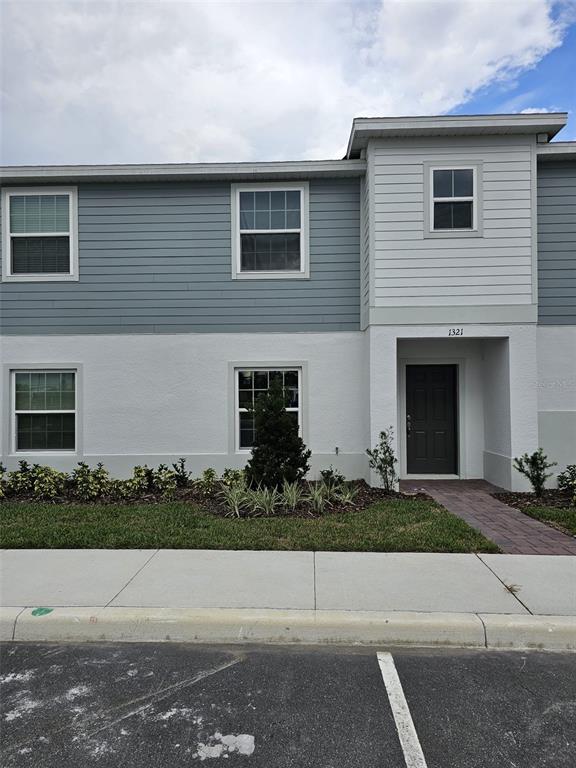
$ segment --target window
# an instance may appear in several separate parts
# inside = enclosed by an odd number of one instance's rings
[[[307,184],[287,185],[232,185],[233,259],[233,277],[308,277],[307,249],[308,189]]]
[[[38,189],[4,189],[2,202],[4,242],[3,247],[3,279],[26,281],[77,279],[76,212],[76,189],[60,189],[48,188]]]
[[[444,230],[476,230],[475,190],[476,182],[476,173],[474,168],[459,168],[455,169],[441,168],[432,168],[432,205],[431,218],[433,231]]]
[[[74,451],[76,447],[76,371],[38,370],[13,372],[14,414],[14,446],[16,451]]]
[[[254,416],[247,410],[253,408],[259,396],[267,391],[274,380],[279,380],[288,396],[288,404],[287,409],[301,429],[301,369],[243,369],[235,371],[237,415],[236,423],[237,443],[237,450],[248,450],[252,447],[254,440]]]

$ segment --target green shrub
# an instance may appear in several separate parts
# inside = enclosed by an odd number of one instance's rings
[[[221,498],[228,511],[227,516],[233,515],[239,518],[243,510],[247,504],[247,491],[245,486],[238,484],[234,485],[223,485],[219,495]]]
[[[242,469],[225,468],[223,472],[220,480],[223,485],[227,487],[231,487],[236,486],[245,487],[246,483],[246,476],[244,470]]]
[[[367,449],[366,452],[369,457],[369,465],[380,477],[383,489],[389,493],[394,490],[397,477],[395,465],[397,462],[392,446],[393,436],[393,426],[388,429],[380,432],[378,445],[373,449]]]
[[[111,499],[115,501],[127,501],[133,498],[131,479],[111,479],[109,486],[108,493]]]
[[[0,499],[5,498],[6,483],[6,479],[5,477],[6,473],[6,469],[2,463],[0,463]]]
[[[130,500],[144,496],[152,490],[150,474],[152,470],[145,465],[134,467],[132,477],[124,480],[113,480],[110,487],[110,493],[113,498],[124,500]]]
[[[68,479],[68,474],[56,470],[48,466],[42,466],[37,464],[31,465],[22,459],[19,463],[19,469],[9,473],[4,483],[4,491],[7,495],[24,496],[30,496],[38,500],[52,500],[63,495],[65,491]]]
[[[58,471],[48,466],[34,466],[33,471],[34,476],[33,493],[34,499],[41,500],[52,500],[63,495],[68,477],[66,473]]]
[[[91,469],[87,463],[79,462],[77,467],[71,474],[69,485],[71,493],[77,498],[83,501],[89,501],[107,495],[110,489],[110,479],[109,474],[102,463],[99,463],[95,469]]]
[[[159,494],[164,498],[169,499],[173,497],[176,491],[177,485],[176,473],[163,464],[155,470],[146,465],[134,467],[133,474],[129,479],[113,481],[111,485],[111,496],[123,500],[130,500],[137,499],[150,494]]]
[[[281,488],[285,482],[297,482],[305,476],[309,469],[308,459],[312,456],[299,435],[298,426],[290,413],[286,411],[287,397],[280,382],[273,381],[268,391],[257,398],[254,409],[255,437],[251,457],[246,467],[246,474],[249,484],[253,487],[262,486],[271,489]]]
[[[531,455],[526,453],[521,456],[514,459],[514,468],[528,479],[536,496],[540,497],[544,489],[546,480],[553,475],[551,473],[547,473],[546,470],[556,465],[556,462],[548,462],[542,448],[540,448]]]
[[[198,479],[194,480],[193,485],[202,495],[207,496],[213,495],[216,491],[218,486],[218,480],[216,471],[212,468],[207,468]]]
[[[143,495],[152,490],[153,480],[153,471],[146,465],[138,465],[134,467],[132,478],[130,478],[124,482],[131,483],[134,495]]]
[[[177,463],[173,463],[172,466],[175,477],[177,488],[187,488],[190,484],[190,479],[191,473],[187,471],[185,467],[186,459],[184,458],[180,458]]]
[[[559,474],[557,480],[559,489],[560,489],[570,494],[572,504],[576,507],[576,464],[568,465],[563,472]]]
[[[34,483],[34,469],[40,465],[31,466],[24,460],[19,460],[19,469],[8,473],[6,483],[6,490],[12,495],[32,495]]]
[[[171,470],[165,465],[161,464],[156,470],[152,470],[149,479],[149,484],[151,483],[153,490],[161,495],[165,499],[170,499],[174,497],[178,484],[178,479],[175,471]]]
[[[342,486],[345,482],[345,476],[340,472],[334,469],[331,464],[329,469],[322,470],[320,474],[322,481],[326,486],[331,487],[338,487]]]

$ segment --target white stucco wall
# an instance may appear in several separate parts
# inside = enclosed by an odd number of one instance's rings
[[[541,444],[558,462],[573,461],[576,432],[576,365],[572,353],[576,339],[573,328],[538,328],[538,373],[535,325],[463,325],[464,337],[451,337],[447,325],[371,326],[364,332],[269,334],[211,334],[8,337],[2,338],[2,461],[12,468],[23,455],[10,453],[9,368],[48,363],[79,368],[80,441],[77,455],[31,454],[25,458],[69,469],[79,460],[102,461],[118,476],[126,475],[136,463],[159,464],[185,456],[193,473],[212,465],[219,471],[228,466],[242,466],[247,456],[234,450],[233,365],[298,365],[303,367],[303,437],[313,452],[312,476],[331,464],[350,477],[369,477],[365,448],[377,444],[379,431],[391,425],[395,428],[401,475],[405,474],[403,429],[405,424],[403,367],[407,361],[460,363],[460,477],[483,477],[506,487],[525,488],[522,478],[512,470],[512,458]]]
[[[551,470],[556,473],[562,471],[566,465],[576,463],[576,326],[539,326],[537,337],[538,359],[538,399],[539,443],[552,461],[558,462],[558,466]]]
[[[351,478],[366,474],[367,420],[365,377],[365,351],[362,332],[334,333],[250,334],[106,335],[96,336],[6,337],[2,340],[3,390],[7,389],[9,367],[45,362],[79,366],[82,432],[83,438],[77,456],[50,454],[50,464],[68,469],[83,458],[91,462],[102,460],[115,474],[124,475],[137,463],[166,463],[184,455],[195,472],[211,465],[218,469],[244,464],[247,455],[234,453],[233,426],[233,364],[303,365],[304,439],[313,452],[313,472],[333,464]],[[23,455],[10,455],[8,392],[4,391],[2,411],[5,426],[2,437],[3,462],[12,468]],[[46,463],[47,454],[25,457]]]
[[[485,441],[483,463],[483,476],[488,478],[497,485],[507,487],[510,483],[511,474],[510,459],[511,454],[510,401],[509,339],[497,339],[482,343],[484,348],[483,361]]]

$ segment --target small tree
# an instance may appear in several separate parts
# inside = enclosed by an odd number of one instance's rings
[[[370,459],[369,464],[372,469],[379,474],[383,487],[386,492],[391,492],[394,488],[397,477],[395,466],[397,460],[394,454],[392,443],[393,439],[393,428],[391,425],[388,429],[380,432],[380,440],[377,446],[373,449],[367,449],[366,452]]]
[[[514,459],[514,468],[528,479],[536,496],[540,497],[544,490],[546,480],[553,475],[545,471],[558,463],[556,462],[548,462],[547,457],[542,448],[540,448],[531,455],[526,453],[521,456]]]
[[[298,433],[298,426],[291,414],[286,411],[287,401],[282,385],[279,381],[273,381],[267,393],[263,393],[256,401],[254,409],[255,437],[251,457],[246,467],[247,481],[253,486],[263,486],[269,488],[281,488],[286,483],[291,483],[301,480],[309,470],[308,461],[311,455]]]

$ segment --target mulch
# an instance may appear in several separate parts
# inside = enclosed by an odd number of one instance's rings
[[[570,494],[558,489],[550,489],[543,492],[542,496],[538,497],[533,493],[525,492],[498,492],[492,494],[495,498],[504,503],[521,511],[529,507],[549,507],[561,509],[572,509]]]
[[[333,501],[327,504],[323,513],[318,514],[311,510],[309,505],[301,504],[293,511],[279,508],[274,514],[275,517],[299,517],[303,518],[320,517],[340,514],[346,512],[362,511],[371,505],[379,501],[404,500],[417,500],[434,501],[431,497],[424,493],[411,494],[398,492],[387,492],[380,488],[370,487],[363,479],[352,483],[358,490],[353,503],[344,504]],[[215,515],[224,516],[231,514],[229,509],[222,503],[217,494],[206,495],[194,488],[188,488],[178,492],[173,501],[189,501],[197,505],[207,512]],[[163,499],[157,498],[152,500],[159,503]],[[309,484],[314,485],[314,480]]]
[[[173,502],[188,502],[197,506],[203,511],[216,516],[230,516],[230,511],[219,497],[219,489],[214,493],[203,493],[200,489],[193,487],[178,488],[174,496],[168,501],[159,494],[149,493],[136,499],[120,500],[103,497],[92,501],[81,501],[68,496],[55,499],[48,503],[70,506],[137,506]],[[332,501],[328,504],[322,514],[316,514],[307,504],[301,504],[293,511],[281,508],[274,513],[274,517],[297,517],[306,518],[323,517],[327,515],[336,515],[346,512],[360,512],[378,501],[417,500],[433,502],[432,498],[424,493],[387,492],[380,488],[370,487],[363,479],[352,483],[358,490],[353,503],[345,504]],[[35,499],[28,497],[13,497],[5,500],[14,503],[35,503]],[[315,484],[312,480],[311,485]]]

